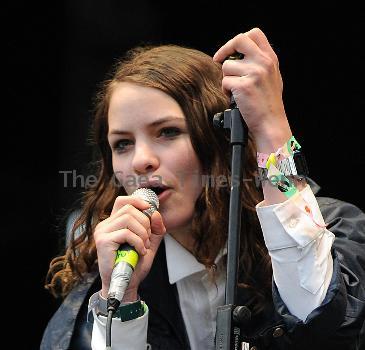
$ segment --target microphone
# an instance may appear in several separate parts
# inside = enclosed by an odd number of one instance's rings
[[[115,312],[118,308],[129,284],[133,272],[138,262],[139,258],[138,254],[134,248],[127,243],[121,245],[117,251],[114,267],[112,272],[110,285],[107,298],[108,310]],[[156,211],[159,207],[159,200],[157,194],[152,190],[148,188],[140,188],[133,192],[132,196],[140,198],[144,200],[150,204],[150,207],[142,212],[150,219],[154,211]]]

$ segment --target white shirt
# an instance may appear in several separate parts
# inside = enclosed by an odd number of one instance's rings
[[[292,314],[304,320],[310,312],[320,305],[326,294],[328,286],[332,276],[333,265],[330,249],[335,236],[324,227],[323,219],[316,200],[308,184],[303,190],[284,202],[266,207],[264,201],[256,206],[266,245],[271,256],[274,279],[283,300]],[[190,344],[192,350],[203,349],[214,349],[214,338],[216,323],[216,308],[224,304],[225,284],[226,273],[222,266],[222,257],[226,252],[225,248],[216,259],[219,273],[215,285],[210,282],[207,269],[197,261],[195,257],[170,236],[166,234],[165,238],[167,266],[170,284],[176,283],[180,305]],[[146,350],[148,315],[147,311],[143,316],[137,319],[125,322],[112,322],[112,341],[113,349]],[[96,315],[93,309],[94,319],[92,342],[92,349],[105,349],[105,317]],[[306,211],[305,206],[310,207],[311,215]]]
[[[199,263],[194,256],[169,235],[164,237],[166,249],[166,259],[170,285],[176,283],[179,297],[180,307],[186,328],[191,350],[211,349],[214,344],[214,338],[216,326],[216,319],[217,307],[224,304],[226,274],[221,257],[227,253],[226,247],[217,257],[215,263],[217,266],[218,277],[215,284],[212,282],[208,271],[203,264]]]

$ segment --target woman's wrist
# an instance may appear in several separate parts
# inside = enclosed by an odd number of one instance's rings
[[[136,282],[134,281],[128,285],[127,289],[124,294],[123,298],[121,302],[127,302],[136,301],[138,298],[138,286],[136,286]],[[102,283],[102,287],[100,293],[101,296],[105,299],[109,298],[108,297],[109,289],[110,284]]]
[[[288,140],[289,140],[292,135],[290,128],[289,130],[279,133],[273,133],[269,136],[268,137],[264,137],[260,136],[255,138],[255,142],[257,150],[257,152],[269,154],[276,151],[279,147],[280,147]]]
[[[122,302],[127,302],[136,301],[138,298],[138,289],[130,289],[126,291],[122,300]],[[105,299],[107,299],[108,295],[108,291],[106,291],[103,287],[100,293],[100,295]]]
[[[122,303],[130,302],[134,302],[134,301],[138,300],[138,289],[130,289],[125,292],[125,293],[122,300]]]
[[[121,302],[122,303],[127,303],[136,301],[139,299],[138,294],[138,289],[127,289]],[[99,292],[101,297],[106,300],[108,297],[108,292],[107,292],[103,289]]]
[[[280,147],[288,140],[289,140],[292,134],[289,124],[285,122],[285,124],[281,126],[277,125],[274,127],[269,128],[269,127],[265,128],[265,131],[260,132],[253,135],[254,141],[256,146],[257,152],[269,154],[276,151]]]
[[[268,205],[282,202],[291,197],[305,186],[299,181],[293,181],[300,177],[308,175],[308,169],[305,161],[304,154],[300,151],[301,147],[293,135],[283,144],[283,145],[273,152],[269,154],[257,152],[258,172],[263,181],[262,185],[265,201]],[[278,138],[269,138],[270,146],[273,146]],[[262,143],[260,143],[258,149],[262,150]]]

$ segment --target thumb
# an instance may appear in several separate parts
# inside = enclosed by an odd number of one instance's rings
[[[162,235],[166,232],[166,228],[163,222],[163,220],[161,214],[157,211],[155,211],[151,217],[151,230],[152,234]]]

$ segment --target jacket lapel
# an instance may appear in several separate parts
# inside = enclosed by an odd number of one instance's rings
[[[40,347],[41,350],[58,349],[68,349],[69,347],[75,324],[81,306],[84,302],[87,295],[87,292],[93,284],[98,276],[98,271],[96,270],[87,274],[82,282],[74,288],[72,290],[65,299],[59,308],[48,323],[43,335],[42,341]]]

